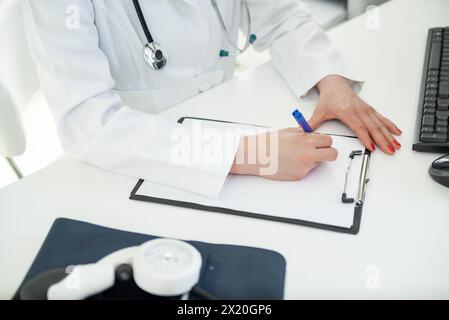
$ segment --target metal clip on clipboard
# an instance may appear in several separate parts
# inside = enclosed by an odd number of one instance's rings
[[[346,171],[344,187],[342,195],[341,201],[346,204],[355,202],[356,206],[362,205],[364,201],[366,184],[369,182],[369,178],[367,178],[367,174],[369,166],[370,155],[369,151],[364,152],[360,150],[356,150],[351,152],[349,156],[350,160],[349,159],[349,164]],[[359,181],[357,196],[356,200],[347,196],[347,187],[350,169],[351,169],[352,161],[356,156],[361,156],[363,157]]]

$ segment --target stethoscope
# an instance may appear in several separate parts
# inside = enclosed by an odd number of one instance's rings
[[[154,41],[145,19],[140,5],[139,0],[133,0],[134,6],[148,43],[143,47],[143,58],[146,64],[151,68],[155,70],[161,70],[167,65],[167,55],[160,45]],[[257,39],[256,35],[251,33],[251,17],[248,4],[246,0],[242,0],[247,16],[247,25],[248,35],[244,46],[241,50],[236,42],[232,40],[217,4],[216,0],[211,0],[211,3],[215,11],[221,27],[225,34],[227,42],[233,47],[234,51],[224,50],[225,49],[220,50],[219,55],[221,57],[236,56],[246,51]]]

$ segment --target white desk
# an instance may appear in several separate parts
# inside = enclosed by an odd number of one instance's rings
[[[362,95],[384,113],[393,118],[404,131],[401,141],[403,148],[396,156],[390,157],[378,152],[373,155],[370,173],[371,177],[359,235],[355,236],[278,223],[127,200],[129,193],[137,181],[126,177],[115,175],[71,159],[65,159],[35,174],[0,191],[0,298],[9,298],[20,283],[55,218],[68,217],[120,229],[176,238],[261,247],[280,251],[288,261],[285,298],[449,298],[449,190],[433,182],[427,174],[427,168],[437,155],[413,153],[411,147],[425,45],[427,27],[449,24],[449,2],[445,0],[394,0],[381,8],[381,30],[366,30],[363,15],[331,31],[331,36],[348,56],[355,67],[362,71],[367,82]],[[165,113],[164,117],[175,119],[187,115],[208,117],[269,125],[280,127],[294,125],[289,112],[298,102],[270,65],[264,65],[195,98]],[[367,288],[368,273],[379,270],[379,290]],[[347,130],[335,122],[324,125],[323,130],[340,132]],[[305,102],[302,109],[311,114],[313,102]]]

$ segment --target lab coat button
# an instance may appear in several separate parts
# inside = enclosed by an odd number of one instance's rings
[[[211,84],[209,83],[203,83],[200,87],[199,91],[201,92],[201,93],[206,91],[210,89],[211,88]]]

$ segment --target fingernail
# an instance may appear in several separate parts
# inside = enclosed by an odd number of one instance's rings
[[[393,147],[392,146],[388,146],[388,148],[387,148],[391,153],[395,153],[395,151]]]
[[[396,146],[397,148],[401,148],[401,144],[395,139],[394,138],[393,142]]]
[[[376,149],[374,144],[371,144],[371,150],[373,153]]]
[[[400,132],[398,133],[402,134],[402,132],[396,125],[396,129]]]

